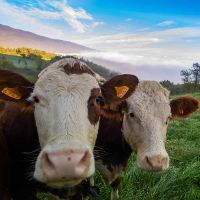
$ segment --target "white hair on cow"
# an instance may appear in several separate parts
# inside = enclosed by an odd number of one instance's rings
[[[45,72],[46,74],[47,70],[48,72],[57,69],[55,68],[63,70],[64,66],[68,65],[67,64],[73,68],[77,63],[79,64],[80,68],[85,69],[87,68],[88,69],[93,73],[95,78],[100,85],[104,83],[106,80],[91,69],[88,67],[86,63],[82,62],[77,59],[77,60],[70,58],[66,58],[62,59],[50,65],[45,69],[40,72],[38,76],[39,79]]]
[[[140,83],[138,85],[137,90],[139,90],[143,92],[149,96],[152,96],[158,93],[160,93],[164,94],[168,99],[170,93],[171,92],[166,89],[159,83],[155,81],[143,80],[144,81],[140,81]]]

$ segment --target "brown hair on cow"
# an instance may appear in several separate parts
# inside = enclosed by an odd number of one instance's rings
[[[189,118],[193,113],[197,112],[200,107],[200,103],[199,100],[191,96],[188,95],[186,96],[181,97],[171,100],[170,104],[171,108],[172,116],[174,118],[178,118],[182,119]]]
[[[74,62],[73,68],[68,62],[63,68],[64,68],[64,72],[69,75],[72,74],[81,74],[85,73],[89,74],[93,76],[95,76],[95,73],[89,68],[85,65],[81,65],[81,64],[78,60],[75,64]]]
[[[17,102],[19,101],[23,101],[29,97],[31,92],[33,91],[34,83],[28,80],[24,77],[14,72],[7,70],[1,70],[0,68],[0,99],[2,99],[8,101],[13,101]],[[5,88],[14,88],[21,94],[21,98],[20,99],[16,99],[9,96],[8,96],[2,92]]]
[[[127,98],[131,96],[136,89],[139,82],[138,78],[136,76],[132,75],[125,74],[123,75],[119,75],[110,79],[101,86],[101,90],[103,95],[106,100],[105,104],[102,107],[101,111],[101,115],[102,115],[107,118],[113,118],[113,117],[118,120],[121,120],[122,118],[122,104],[125,105],[124,103]],[[125,91],[122,96],[119,96],[118,91],[117,92],[116,88],[122,88],[124,87],[129,89]]]
[[[88,101],[88,118],[89,120],[92,125],[96,125],[99,120],[100,116],[100,104],[101,99],[100,98],[98,103],[96,102],[96,98],[99,97],[103,99],[103,97],[102,97],[100,92],[100,88],[94,88],[91,90],[91,94]]]

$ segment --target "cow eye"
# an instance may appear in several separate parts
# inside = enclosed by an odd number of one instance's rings
[[[33,97],[33,98],[35,102],[35,103],[39,103],[40,102],[38,97],[36,96]]]
[[[96,99],[96,103],[100,103],[100,98],[102,97],[97,97]]]
[[[130,113],[130,117],[134,118],[134,113]]]

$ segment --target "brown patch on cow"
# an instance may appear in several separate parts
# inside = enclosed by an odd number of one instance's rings
[[[9,184],[10,180],[10,172],[11,164],[9,152],[8,147],[6,141],[6,139],[2,131],[0,129],[0,199],[4,199],[9,200],[9,198],[6,198],[9,196],[8,189]]]
[[[117,111],[109,110],[101,109],[101,115],[105,117],[110,119],[114,118],[118,121],[122,120],[123,116],[121,112]]]
[[[170,104],[171,108],[172,116],[174,118],[178,118],[182,119],[189,118],[193,113],[197,112],[200,107],[200,103],[199,100],[191,96],[188,95],[186,96],[181,97],[171,100]]]
[[[94,88],[91,90],[91,94],[88,101],[88,118],[91,124],[95,126],[98,123],[100,116],[101,109],[100,106],[103,102],[103,98],[100,92],[100,88]],[[96,102],[96,98],[99,97],[100,99],[99,103]]]
[[[114,188],[118,188],[118,187],[120,184],[121,177],[117,177],[111,184],[111,187]]]
[[[111,172],[113,171],[113,167],[118,166],[122,166],[123,171],[126,169],[129,158],[132,152],[132,150],[125,140],[122,131],[122,123],[124,122],[114,119],[109,119],[102,116],[101,115],[99,129],[95,146],[95,150],[98,150],[101,154],[101,149],[104,153],[104,156],[100,157],[96,156],[95,161],[101,160],[102,161],[104,166],[107,166],[107,169]]]
[[[118,120],[122,120],[123,114],[122,116],[122,111],[126,106],[126,102],[125,100],[131,96],[135,90],[139,82],[138,78],[137,77],[133,75],[129,75],[125,74],[126,75],[122,75],[116,76],[109,80],[101,86],[101,90],[105,100],[105,102],[103,106],[101,106],[101,113],[104,117],[109,118],[114,118]],[[124,92],[123,90],[123,95],[119,95],[119,90],[116,90],[116,88],[129,88]]]
[[[69,156],[68,161],[71,161],[71,157],[70,158]]]
[[[126,75],[122,75],[116,76],[109,80],[101,86],[101,90],[104,97],[105,101],[104,105],[100,108],[102,108],[101,113],[104,117],[109,118],[114,118],[118,120],[122,120],[122,110],[125,105],[126,105],[125,100],[132,95],[136,88],[139,82],[138,78],[137,77],[133,75],[129,75],[125,74]],[[122,96],[119,96],[118,91],[118,89],[116,92],[116,88],[123,88],[125,87],[130,88],[124,92]]]
[[[114,77],[110,79],[101,86],[102,92],[103,95],[106,100],[106,103],[110,105],[110,107],[116,108],[116,106],[115,105],[125,100],[132,95],[136,88],[139,82],[138,78],[136,76],[132,75],[125,74],[123,75],[119,75]],[[125,86],[129,88],[129,89],[124,95],[123,97],[118,97],[117,92],[115,89],[117,87],[123,87]]]
[[[95,76],[95,74],[90,68],[85,65],[81,65],[81,64],[78,60],[72,67],[70,64],[66,64],[64,67],[64,72],[69,75],[72,74],[81,74],[85,73],[89,74],[93,76]]]
[[[3,113],[6,105],[6,102],[4,101],[0,101],[0,118]]]
[[[0,109],[1,111],[0,118],[0,173],[0,199],[4,199],[2,198],[3,193],[2,189],[4,188],[6,192],[6,197],[9,197],[9,191],[13,199],[29,199],[29,195],[33,194],[29,188],[33,186],[27,178],[26,172],[32,161],[36,156],[32,154],[27,154],[24,152],[37,152],[34,150],[38,149],[39,145],[36,127],[34,117],[34,112],[33,108],[29,108],[32,107],[23,102],[12,102],[0,100]]]
[[[19,74],[11,71],[5,70],[1,70],[0,68],[0,99],[2,99],[8,101],[13,101],[17,102],[26,100],[29,97],[33,90],[34,85],[35,84],[25,78]],[[1,91],[4,91],[5,88],[17,88],[17,90],[21,96],[20,99],[16,99],[5,94]]]

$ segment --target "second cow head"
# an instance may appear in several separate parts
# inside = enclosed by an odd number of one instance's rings
[[[190,117],[190,115],[197,111],[200,107],[199,101],[191,96],[185,96],[171,100],[170,101],[169,96],[170,92],[166,89],[161,86],[158,82],[154,81],[141,81],[132,96],[127,100],[124,107],[123,132],[125,138],[127,142],[131,147],[136,154],[137,152],[137,163],[138,167],[144,170],[149,171],[161,171],[167,169],[169,165],[169,158],[165,149],[166,131],[167,133],[168,122],[174,118],[183,119]]]

